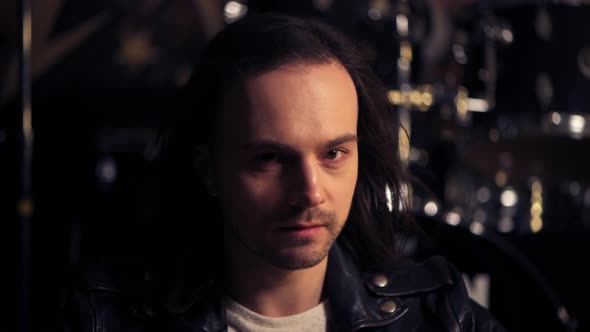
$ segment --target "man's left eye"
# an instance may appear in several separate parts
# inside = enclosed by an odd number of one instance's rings
[[[327,152],[325,156],[326,158],[327,159],[332,160],[336,160],[342,157],[345,152],[341,150],[337,149],[332,149]]]

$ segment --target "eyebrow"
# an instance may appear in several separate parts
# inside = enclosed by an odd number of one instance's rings
[[[286,152],[295,150],[291,146],[270,140],[261,140],[253,142],[244,144],[242,148],[246,150],[267,150],[284,151]],[[324,146],[326,149],[343,144],[350,142],[357,142],[359,138],[355,135],[350,133],[345,134],[328,141]]]
[[[355,135],[350,133],[348,133],[331,140],[326,144],[326,148],[328,148],[336,146],[350,142],[357,142],[359,138]]]

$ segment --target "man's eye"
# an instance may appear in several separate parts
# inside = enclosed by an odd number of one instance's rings
[[[342,150],[338,149],[332,149],[327,152],[325,156],[327,160],[337,160],[342,158],[346,152]]]
[[[279,158],[277,154],[275,153],[263,153],[259,154],[254,157],[254,161],[260,163],[270,163],[278,161]]]

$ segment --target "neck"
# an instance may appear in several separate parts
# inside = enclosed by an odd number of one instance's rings
[[[322,293],[327,266],[327,256],[318,264],[308,269],[292,270],[282,269],[274,266],[255,255],[247,249],[239,245],[228,245],[226,261],[227,269],[226,281],[229,295],[234,301],[259,314],[269,317],[279,317],[293,315],[304,312],[318,305],[322,300]]]

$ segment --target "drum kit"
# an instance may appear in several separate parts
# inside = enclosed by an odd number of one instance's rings
[[[430,6],[431,36],[422,35],[422,40],[410,40],[411,16],[403,13],[411,11],[410,4],[401,1],[399,13],[395,17],[399,43],[398,72],[389,95],[390,101],[398,106],[400,122],[408,134],[407,141],[400,143],[401,153],[420,180],[442,177],[444,182],[430,198],[419,192],[414,195],[414,206],[426,207],[429,202],[443,205],[436,210],[453,209],[468,220],[477,221],[487,229],[504,233],[529,233],[578,230],[590,228],[590,154],[584,153],[590,149],[590,34],[580,33],[590,17],[590,6],[563,4],[540,5],[534,4],[484,6],[478,3],[478,10],[462,10],[455,13],[447,7]],[[443,174],[430,174],[437,164],[445,168]],[[429,190],[437,186],[427,183]],[[444,13],[431,13],[438,10]]]
[[[536,285],[529,295],[544,294],[549,313],[563,330],[574,331],[578,325],[560,302],[559,297],[529,258],[506,239],[521,236],[538,236],[555,233],[590,232],[590,81],[590,10],[590,2],[576,1],[535,2],[531,1],[490,1],[433,0],[424,2],[404,0],[389,2],[375,0],[368,3],[368,21],[377,21],[379,26],[389,28],[396,47],[382,47],[376,53],[375,68],[389,87],[388,97],[399,113],[399,122],[405,129],[400,135],[400,156],[415,177],[408,189],[408,199],[418,222],[431,236],[441,251],[454,259],[461,269],[470,273],[485,272],[496,281],[495,294],[526,292],[525,287]],[[520,287],[513,282],[519,273],[524,278]],[[474,248],[474,252],[466,252],[466,247]],[[505,302],[495,308],[502,306],[511,307]]]

